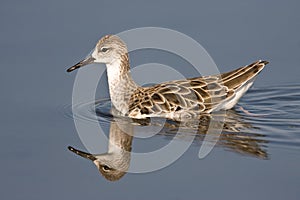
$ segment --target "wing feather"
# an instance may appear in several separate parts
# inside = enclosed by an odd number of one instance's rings
[[[263,61],[257,61],[247,66],[239,68],[230,72],[225,73],[218,75],[194,78],[184,80],[172,81],[156,85],[152,87],[138,88],[136,92],[131,96],[129,109],[129,113],[135,113],[135,116],[138,109],[140,116],[145,115],[151,115],[151,114],[159,116],[163,114],[193,111],[198,110],[195,112],[210,112],[219,105],[225,101],[228,101],[235,96],[235,90],[241,87],[250,80],[254,78],[264,67],[269,62]]]

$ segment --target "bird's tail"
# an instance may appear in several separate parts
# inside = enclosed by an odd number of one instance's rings
[[[251,64],[237,69],[233,71],[221,74],[223,84],[228,87],[229,90],[233,89],[234,90],[241,87],[242,86],[246,83],[247,83],[258,75],[265,66],[265,65],[269,63],[268,61],[263,61],[259,60]]]

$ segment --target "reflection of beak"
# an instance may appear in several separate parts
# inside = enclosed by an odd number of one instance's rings
[[[67,72],[70,72],[81,67],[89,64],[94,63],[95,58],[94,58],[90,56],[86,58],[73,66],[68,69],[67,68]]]
[[[97,160],[95,159],[97,158],[92,155],[92,154],[81,151],[74,148],[70,146],[67,148],[74,153],[80,156],[90,160],[93,161]]]

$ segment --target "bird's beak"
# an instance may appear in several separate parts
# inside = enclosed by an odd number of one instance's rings
[[[97,160],[96,159],[96,157],[89,153],[84,152],[76,149],[70,146],[67,148],[74,153],[80,156],[90,160],[93,161]]]
[[[88,57],[79,62],[73,66],[67,69],[67,72],[70,72],[81,67],[89,64],[94,63],[95,58],[94,58],[91,56]]]

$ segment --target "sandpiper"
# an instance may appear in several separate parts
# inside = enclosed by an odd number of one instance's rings
[[[98,41],[95,48],[91,54],[87,57],[67,70],[69,72],[86,65],[93,63],[106,63],[110,97],[114,108],[119,111],[121,115],[139,119],[150,117],[162,117],[181,120],[187,118],[192,118],[204,113],[210,113],[214,111],[231,109],[252,85],[256,76],[258,75],[268,62],[260,60],[251,64],[223,74],[177,80],[166,82],[149,87],[142,87],[136,84],[132,78],[130,72],[130,68],[128,52],[126,45],[117,35],[106,35]]]

